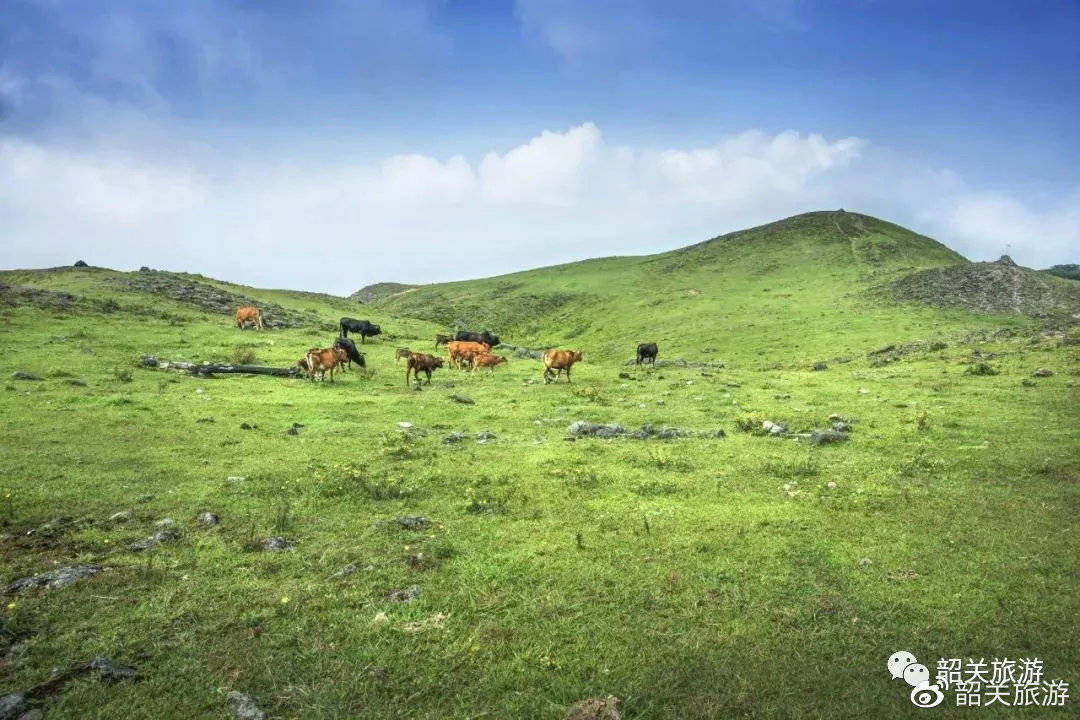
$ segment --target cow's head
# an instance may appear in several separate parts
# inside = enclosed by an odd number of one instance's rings
[[[372,324],[369,328],[366,334],[371,335],[377,335],[381,334],[381,330],[380,326]]]
[[[493,364],[497,365],[498,364],[507,362],[507,358],[503,356],[495,356],[495,358]]]
[[[579,349],[575,351],[572,351],[571,356],[573,361],[577,362],[582,360],[582,353]]]

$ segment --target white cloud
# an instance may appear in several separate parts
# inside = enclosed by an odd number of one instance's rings
[[[0,217],[4,218],[5,243],[0,244],[0,267],[21,267],[68,264],[81,257],[92,263],[128,269],[142,265],[198,272],[253,284],[349,292],[367,283],[386,280],[422,282],[488,275],[592,256],[660,251],[808,210],[842,207],[881,216],[942,240],[973,259],[996,258],[1008,243],[1016,261],[1038,267],[1074,260],[1080,241],[1080,191],[1047,206],[970,187],[954,174],[854,137],[831,139],[812,134],[746,131],[701,147],[629,147],[609,143],[596,125],[586,123],[563,131],[545,131],[515,147],[494,149],[473,161],[458,154],[442,160],[418,153],[358,160],[340,152],[290,151],[284,147],[247,148],[248,155],[178,137],[166,142],[167,129],[142,134],[128,148],[120,144],[121,132],[75,148],[47,142],[0,137]]]

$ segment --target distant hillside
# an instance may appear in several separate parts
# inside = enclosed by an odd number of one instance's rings
[[[370,303],[395,294],[418,287],[417,285],[389,282],[383,282],[366,286],[350,295],[348,299],[365,303]]]
[[[1080,265],[1076,264],[1059,264],[1045,270],[1043,272],[1063,278],[1074,280],[1080,280]]]
[[[981,313],[1008,313],[1040,318],[1049,318],[1080,313],[1080,285],[1027,268],[1018,266],[1006,255],[997,261],[973,263],[929,269],[906,276],[890,284],[892,292],[897,299],[916,301],[943,308],[960,308]]]

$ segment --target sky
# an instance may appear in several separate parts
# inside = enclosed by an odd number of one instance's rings
[[[1080,258],[1080,2],[721,0],[608,0],[591,4],[574,0],[184,0],[3,0],[0,4],[0,268],[63,266],[80,259],[99,266],[187,271],[251,285],[348,293],[373,282],[435,282],[486,276],[591,257],[659,252],[802,212],[838,208],[875,215],[936,238],[973,260],[995,259],[1007,251],[1018,263],[1039,268]]]

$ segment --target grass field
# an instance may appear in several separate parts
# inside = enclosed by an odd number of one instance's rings
[[[562,718],[568,705],[587,696],[618,696],[624,718],[900,718],[922,713],[953,717],[1065,717],[1076,710],[1004,708],[916,710],[885,668],[889,654],[907,649],[932,669],[938,657],[1039,657],[1049,677],[1077,681],[1080,668],[1080,410],[1080,333],[1065,321],[982,315],[890,302],[876,288],[907,271],[962,261],[933,241],[863,216],[811,215],[659,256],[603,259],[489,279],[415,288],[364,306],[323,296],[242,288],[238,292],[320,316],[311,326],[262,333],[236,330],[229,317],[121,287],[125,274],[98,269],[0,272],[0,283],[74,293],[80,300],[63,310],[40,301],[1,306],[0,481],[4,581],[72,564],[101,564],[105,571],[68,587],[8,594],[0,627],[0,692],[24,692],[100,654],[136,669],[138,678],[109,682],[85,674],[31,699],[50,718],[231,717],[227,691],[245,692],[272,718]],[[406,386],[395,345],[431,352],[432,337],[457,321],[494,330],[514,346],[582,348],[572,383],[542,384],[539,362],[514,355],[491,376],[442,369],[419,391]],[[141,352],[171,360],[226,360],[247,349],[264,365],[290,367],[307,347],[333,342],[332,324],[344,313],[382,323],[385,335],[365,347],[372,375],[344,374],[335,383],[253,376],[193,377],[137,367]],[[693,433],[676,439],[565,438],[576,420],[677,427]],[[828,427],[833,413],[852,421],[849,441],[816,447],[803,439],[762,435],[761,421],[785,422],[793,433]],[[687,366],[626,367],[637,342],[648,340]],[[178,537],[143,552],[130,549],[170,517]],[[404,529],[393,520],[408,514],[430,519],[423,529]],[[292,548],[271,553],[259,544],[283,536]],[[412,602],[392,602],[391,593],[416,585]],[[204,528],[195,516],[218,513],[221,524]],[[9,379],[20,370],[40,380]]]

